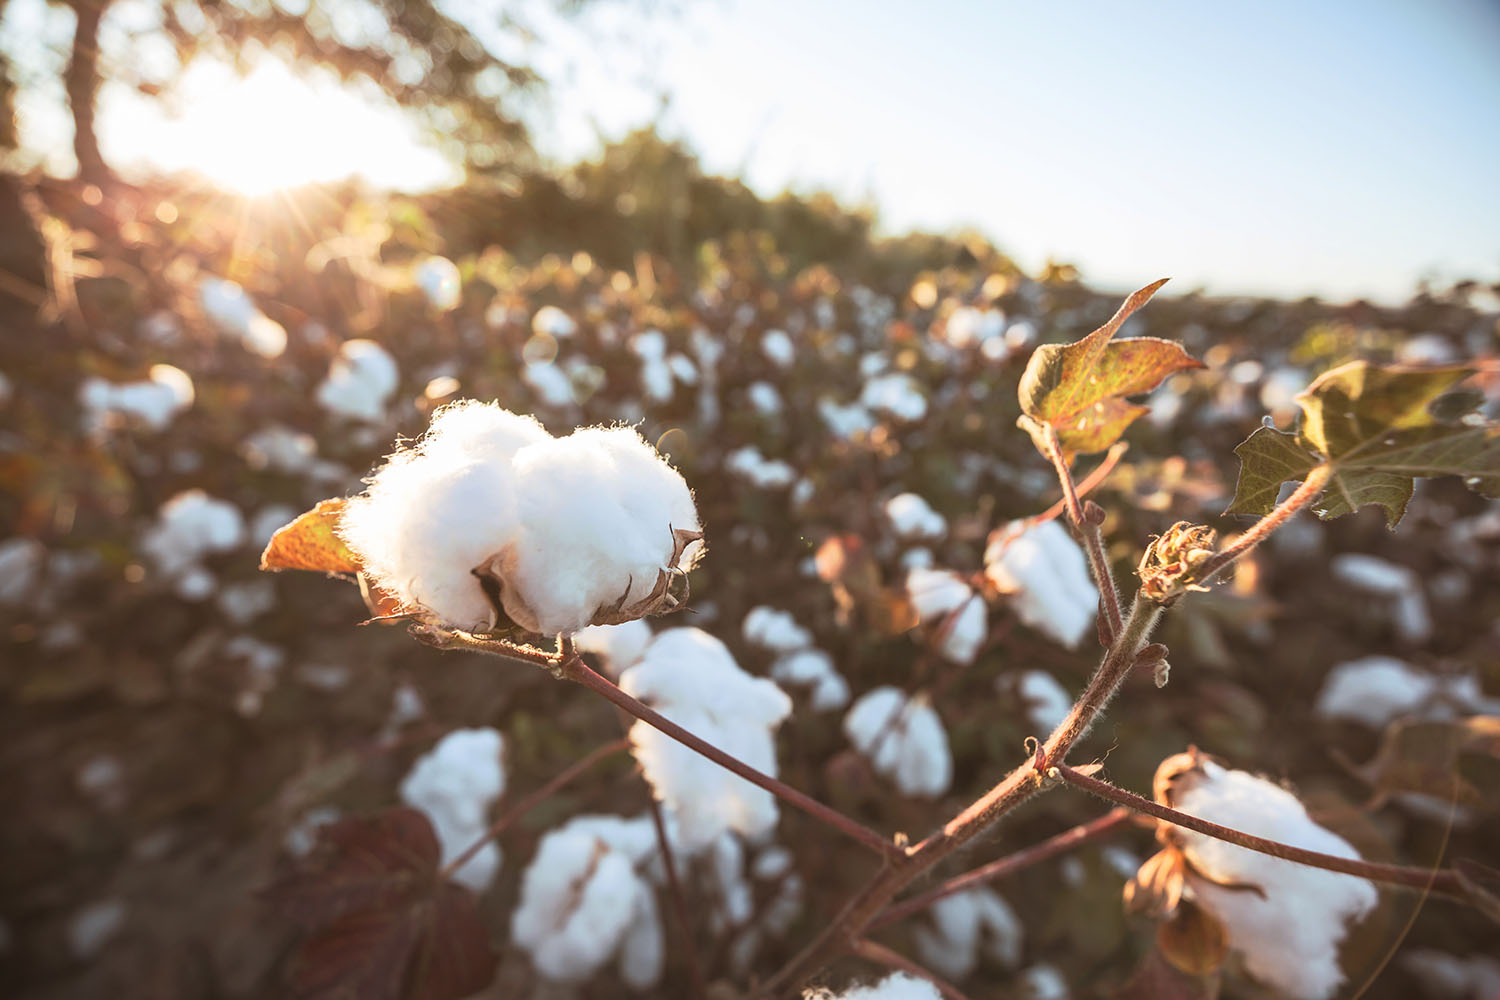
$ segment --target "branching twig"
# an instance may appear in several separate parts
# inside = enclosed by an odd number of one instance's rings
[[[1101,462],[1082,480],[1077,483],[1074,495],[1080,500],[1100,484],[1114,468],[1128,449],[1128,444],[1122,440],[1112,445]],[[1065,487],[1063,497],[1042,513],[1027,519],[1031,523],[1038,524],[1054,519],[1068,510],[1068,494]]]
[[[1244,848],[1285,860],[1383,883],[1467,898],[1457,874],[1451,870],[1411,867],[1364,861],[1302,849],[1226,827],[1168,807],[1079,772],[1060,764],[1054,770],[1064,781],[1099,797],[1130,809]]]
[[[889,948],[867,939],[862,939],[854,943],[851,950],[860,957],[883,966],[921,978],[934,986],[945,1000],[969,1000],[964,994],[951,984],[942,979],[922,966]]]
[[[1105,551],[1099,524],[1087,516],[1072,478],[1067,460],[1064,456],[1055,429],[1049,424],[1042,424],[1042,432],[1046,455],[1053,464],[1064,493],[1063,499],[1073,524],[1080,537],[1101,597],[1105,618],[1111,636],[1119,635],[1122,625],[1119,594]]]
[[[938,886],[888,907],[869,923],[867,930],[872,931],[921,911],[939,900],[975,885],[994,881],[1089,843],[1106,838],[1131,823],[1133,815],[1129,809],[1117,808],[1100,817],[1065,831],[1036,844],[949,879]]]

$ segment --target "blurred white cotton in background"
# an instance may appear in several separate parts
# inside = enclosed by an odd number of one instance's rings
[[[771,677],[784,687],[799,686],[811,688],[811,706],[816,711],[832,711],[843,707],[849,702],[850,694],[848,684],[835,668],[831,657],[824,651],[813,648],[804,648],[782,655],[772,664]]]
[[[754,445],[747,445],[728,454],[724,460],[724,466],[731,473],[759,487],[771,489],[789,487],[797,478],[795,470],[784,461],[767,459]]]
[[[365,339],[353,339],[343,343],[331,364],[327,375],[316,389],[317,402],[329,413],[356,421],[377,422],[384,417],[387,404],[399,384],[399,370],[393,357],[378,343]]]
[[[125,902],[119,899],[112,898],[98,901],[87,905],[75,913],[67,925],[67,936],[70,949],[75,958],[86,961],[97,956],[124,925],[128,911]]]
[[[651,627],[641,618],[620,624],[589,626],[574,634],[575,647],[581,652],[589,652],[600,656],[607,673],[616,679],[622,671],[637,663],[654,637]]]
[[[191,489],[177,494],[163,505],[155,522],[142,536],[140,548],[164,577],[173,580],[186,577],[192,570],[199,569],[199,561],[212,554],[230,551],[240,546],[245,540],[245,522],[238,508],[227,501],[211,497],[201,490]]]
[[[904,374],[893,373],[872,377],[866,382],[861,394],[860,402],[869,409],[885,413],[899,420],[910,422],[920,421],[927,413],[927,401],[914,379]]]
[[[1361,553],[1347,553],[1334,556],[1329,565],[1335,579],[1365,592],[1388,600],[1392,621],[1398,634],[1408,642],[1423,643],[1432,637],[1432,623],[1420,577],[1410,569],[1377,557]]]
[[[885,513],[897,534],[904,539],[939,539],[947,532],[946,520],[932,508],[922,496],[906,491],[885,502]]]
[[[435,747],[417,761],[400,784],[401,801],[424,812],[431,821],[442,849],[442,864],[447,864],[484,835],[489,823],[488,810],[504,791],[503,739],[498,731],[484,727],[450,731]],[[501,864],[500,848],[491,840],[453,875],[456,881],[479,893],[490,886]]]
[[[773,329],[766,332],[761,339],[761,349],[763,354],[776,365],[783,368],[789,367],[794,363],[796,356],[796,350],[792,341],[786,332],[778,329]]]
[[[844,731],[856,748],[869,759],[875,771],[894,781],[904,795],[931,797],[939,795],[948,789],[952,776],[952,760],[946,732],[936,711],[924,698],[910,698],[896,687],[882,686],[868,692],[856,701],[844,720]]]
[[[992,534],[985,555],[986,573],[997,589],[1009,595],[1008,599],[1023,622],[1074,649],[1091,633],[1098,610],[1099,595],[1092,582],[1084,553],[1055,519],[1032,525],[1023,520],[1013,522]]]
[[[577,329],[577,324],[568,314],[555,306],[547,305],[539,309],[532,318],[532,328],[534,333],[545,335],[560,339],[568,338],[574,335]]]
[[[205,314],[221,331],[237,338],[249,351],[268,359],[279,358],[287,346],[287,334],[282,326],[264,315],[241,286],[234,282],[208,276],[199,283],[199,300]]]
[[[1073,699],[1053,676],[1039,669],[1024,671],[1016,681],[1017,692],[1025,706],[1026,716],[1037,731],[1036,735],[1041,736],[1048,734],[1067,717],[1073,707]]]
[[[801,1000],[942,1000],[940,993],[930,982],[908,973],[895,973],[871,985],[851,987],[839,993],[822,987],[805,990]]]
[[[430,255],[420,260],[414,271],[414,280],[432,307],[441,312],[450,311],[458,305],[461,297],[462,281],[459,269],[450,259],[436,255]]]
[[[1011,969],[1020,963],[1023,940],[1023,925],[1013,909],[994,890],[981,886],[949,895],[933,903],[928,912],[928,919],[917,924],[913,931],[918,953],[923,963],[949,979],[962,981],[974,973],[982,954]]]
[[[749,642],[779,651],[788,651],[810,646],[813,642],[812,634],[797,623],[791,613],[762,605],[754,607],[747,613],[742,625],[742,635]]]
[[[114,417],[133,419],[152,430],[160,430],[166,427],[174,417],[191,406],[195,398],[194,386],[190,377],[180,369],[166,364],[152,365],[146,380],[115,384],[99,377],[86,378],[80,385],[77,399],[85,412],[84,423],[90,429],[103,427]]]
[[[1418,714],[1425,719],[1451,718],[1460,713],[1500,713],[1500,699],[1484,697],[1475,675],[1441,676],[1428,673],[1394,657],[1376,655],[1338,664],[1330,670],[1315,704],[1315,713],[1326,718],[1349,719],[1373,727],[1381,727],[1400,716]]]

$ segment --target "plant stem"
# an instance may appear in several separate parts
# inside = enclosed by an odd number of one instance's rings
[[[1115,467],[1128,448],[1128,443],[1121,441],[1111,446],[1104,458],[1083,480],[1077,483],[1075,495],[1080,500],[1100,484]],[[1033,523],[1041,523],[1054,519],[1068,510],[1068,496],[1065,488],[1064,496],[1045,511],[1027,520]]]
[[[1084,548],[1104,606],[1104,614],[1112,636],[1120,634],[1122,623],[1119,595],[1104,548],[1100,527],[1086,518],[1067,460],[1062,451],[1055,429],[1049,424],[1042,424],[1042,431],[1046,455],[1053,464],[1064,493],[1063,499],[1070,518],[1084,544]]]
[[[851,950],[858,956],[867,960],[925,980],[937,989],[943,1000],[969,1000],[964,994],[952,985],[915,962],[887,947],[866,939],[862,939],[854,942]]]
[[[890,906],[870,922],[867,931],[872,931],[921,911],[939,900],[975,885],[994,881],[1089,843],[1104,839],[1133,822],[1133,812],[1121,806],[1097,818],[965,873],[956,876],[929,890]]]
[[[1198,571],[1198,582],[1205,584],[1226,568],[1250,552],[1295,514],[1312,503],[1323,490],[1331,473],[1330,467],[1324,463],[1310,470],[1305,480],[1282,502],[1238,537],[1235,541],[1201,564]]]
[[[1432,869],[1385,864],[1341,857],[1295,847],[1226,827],[1171,808],[1124,790],[1063,765],[1057,765],[1056,771],[1064,781],[1099,797],[1130,809],[1247,849],[1308,866],[1355,876],[1378,882],[1467,898],[1456,872],[1445,869]]]
[[[698,753],[877,852],[885,859],[904,857],[904,851],[891,840],[811,797],[751,767],[691,733],[620,689],[613,683],[588,667],[578,656],[574,655],[557,664],[562,676],[599,694],[623,710]]]
[[[479,852],[485,844],[501,835],[513,823],[531,809],[552,796],[563,787],[588,770],[599,761],[629,748],[629,740],[622,738],[597,748],[565,769],[544,785],[529,794],[495,821],[482,836],[442,869],[439,878],[445,880],[449,879]]]
[[[686,903],[678,876],[673,852],[669,842],[659,803],[653,795],[650,799],[650,808],[677,921],[682,938],[683,949],[694,996],[708,996],[694,945],[693,925],[689,918]]]

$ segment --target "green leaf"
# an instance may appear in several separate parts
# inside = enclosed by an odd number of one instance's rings
[[[1282,482],[1302,480],[1310,470],[1319,464],[1319,460],[1297,444],[1295,435],[1263,426],[1234,449],[1241,463],[1234,499],[1225,514],[1249,514],[1263,516],[1273,511]]]
[[[1500,497],[1500,425],[1483,422],[1471,409],[1482,397],[1449,388],[1475,372],[1464,365],[1422,369],[1375,365],[1359,360],[1326,372],[1297,398],[1303,414],[1296,435],[1261,427],[1235,450],[1242,463],[1235,497],[1226,513],[1264,515],[1270,512],[1282,482],[1303,480],[1319,464],[1328,467],[1328,485],[1315,510],[1324,520],[1346,515],[1372,503],[1384,508],[1390,528],[1402,519],[1418,478],[1459,475],[1470,489],[1490,498]]]
[[[1049,425],[1054,428],[1066,457],[1108,449],[1147,408],[1127,401],[1123,397],[1151,391],[1168,376],[1180,370],[1204,367],[1174,342],[1148,337],[1111,341],[1124,321],[1151,298],[1167,279],[1163,279],[1132,293],[1108,322],[1079,341],[1065,345],[1043,345],[1035,350],[1019,383],[1018,395],[1023,413],[1032,423],[1023,422],[1021,426]]]

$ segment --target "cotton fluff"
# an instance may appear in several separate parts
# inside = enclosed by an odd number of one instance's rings
[[[1348,922],[1362,918],[1376,904],[1376,888],[1367,880],[1283,861],[1179,827],[1174,833],[1186,857],[1202,878],[1188,878],[1193,895],[1224,924],[1229,946],[1242,954],[1250,974],[1290,996],[1312,1000],[1332,996],[1343,977],[1338,960],[1338,948]],[[1297,847],[1357,860],[1359,854],[1344,840],[1313,822],[1294,795],[1269,781],[1203,759],[1201,769],[1179,778],[1171,801],[1176,809],[1221,825]],[[1259,886],[1264,894],[1225,886],[1230,884]]]
[[[430,255],[420,260],[413,272],[415,282],[433,308],[442,312],[450,311],[458,305],[461,297],[462,279],[458,268],[450,259],[436,255]]]
[[[776,728],[791,712],[792,702],[772,681],[755,678],[741,670],[722,642],[697,628],[675,628],[659,633],[640,661],[621,675],[620,687],[682,727],[752,767],[774,777],[778,773],[774,737]],[[752,840],[768,834],[778,820],[775,797],[639,721],[629,732],[635,754],[655,795],[676,819],[683,851],[690,856],[705,848],[730,829]]]
[[[747,445],[728,454],[723,462],[728,471],[758,487],[771,489],[788,487],[797,479],[795,470],[784,461],[767,459],[754,445]]]
[[[951,620],[944,625],[939,645],[939,652],[946,659],[955,664],[968,664],[973,662],[988,634],[988,608],[983,598],[976,594],[969,598]]]
[[[1408,642],[1421,643],[1431,638],[1432,622],[1419,575],[1410,569],[1376,557],[1359,553],[1348,553],[1334,556],[1329,566],[1335,578],[1353,587],[1389,600],[1396,632]]]
[[[656,402],[668,402],[674,394],[674,380],[672,368],[666,359],[666,337],[660,330],[652,329],[639,333],[630,339],[630,348],[641,361],[641,376],[642,388],[648,398]]]
[[[1500,710],[1500,699],[1484,697],[1475,675],[1437,676],[1422,671],[1394,657],[1375,655],[1339,664],[1331,670],[1316,701],[1315,712],[1322,717],[1356,721],[1372,727],[1380,727],[1402,715],[1418,714],[1427,719],[1451,718],[1460,712],[1495,713]]]
[[[333,415],[359,421],[374,423],[382,420],[388,402],[399,383],[399,370],[394,359],[380,344],[368,339],[353,339],[343,343],[331,364],[327,375],[316,389],[315,397],[320,406]]]
[[[969,600],[972,590],[964,580],[951,570],[916,568],[908,572],[906,580],[907,593],[922,624],[929,624],[952,612]]]
[[[195,397],[194,383],[186,373],[172,365],[158,364],[151,367],[147,379],[125,383],[113,383],[98,377],[89,377],[79,386],[78,401],[85,412],[84,424],[91,428],[105,428],[114,418],[133,419],[151,430],[162,430],[179,414],[192,405]]]
[[[1024,671],[1017,680],[1017,691],[1025,706],[1027,718],[1040,734],[1051,732],[1071,713],[1074,700],[1052,675],[1041,670]]]
[[[212,554],[233,550],[244,542],[246,533],[245,522],[239,510],[229,502],[211,497],[200,489],[191,489],[177,494],[167,501],[159,511],[157,520],[142,536],[140,547],[162,575],[176,584],[181,595],[188,599],[200,599],[208,595],[194,582],[208,573],[199,565],[202,559]]]
[[[928,505],[927,501],[918,494],[906,492],[892,498],[885,503],[885,512],[898,536],[904,539],[940,539],[946,533],[947,527],[945,519]]]
[[[401,801],[424,812],[432,823],[442,849],[442,862],[446,865],[486,834],[489,809],[505,788],[503,739],[498,731],[487,727],[451,731],[413,766],[400,785]],[[481,850],[455,873],[455,880],[476,892],[483,892],[492,882],[501,864],[501,853],[494,841],[487,841]]]
[[[999,590],[1010,595],[1010,602],[1023,622],[1073,649],[1091,632],[1098,610],[1099,595],[1091,579],[1084,553],[1055,519],[1033,525],[1024,520],[1013,522],[992,534],[985,554],[986,574]]]
[[[511,918],[513,941],[528,953],[541,976],[561,983],[586,980],[617,955],[619,975],[631,989],[646,990],[661,978],[665,948],[663,928],[652,887],[638,870],[656,846],[649,822],[627,821],[614,817],[580,816],[542,838],[535,857],[522,877],[519,903]]]
[[[982,886],[956,893],[939,900],[930,907],[931,923],[917,924],[914,934],[918,952],[923,962],[950,979],[964,980],[974,972],[982,954],[1012,969],[1020,962],[1023,938],[1023,925],[1013,909],[991,889]]]
[[[762,381],[757,381],[747,387],[747,396],[752,406],[761,416],[770,417],[778,416],[783,411],[783,402],[780,394],[772,384]]]
[[[241,286],[234,282],[210,277],[203,280],[199,286],[199,300],[205,314],[221,331],[237,338],[250,351],[268,359],[277,358],[284,352],[287,344],[287,334],[282,326],[264,315]]]
[[[819,415],[830,433],[835,437],[844,440],[850,440],[867,434],[874,429],[876,421],[868,409],[861,403],[839,404],[828,398],[820,399],[817,405]]]
[[[680,546],[673,531],[696,532],[698,518],[687,485],[634,430],[622,427],[581,429],[564,438],[553,438],[534,420],[494,406],[467,401],[439,409],[425,438],[399,453],[371,479],[367,493],[348,502],[340,532],[378,584],[411,608],[425,611],[443,623],[470,630],[487,630],[495,624],[493,609],[473,571],[484,566],[499,581],[505,613],[524,628],[542,634],[574,633],[610,609],[635,607],[651,596],[675,551],[682,547],[674,570],[689,570],[701,545]]]
[[[872,985],[852,987],[842,992],[836,992],[826,989],[810,989],[803,992],[803,1000],[941,1000],[941,994],[931,982],[908,973],[895,973]]]
[[[948,789],[952,776],[952,759],[946,732],[936,711],[924,698],[910,698],[896,687],[880,686],[868,692],[856,701],[844,720],[844,731],[856,748],[868,758],[876,771],[894,781],[903,794],[930,797],[940,795]]]
[[[761,349],[764,356],[778,366],[784,368],[791,366],[794,362],[796,357],[796,349],[791,339],[786,332],[778,329],[773,329],[766,332],[761,340]]]
[[[742,625],[742,634],[748,642],[781,652],[791,651],[811,646],[814,640],[811,632],[798,624],[791,613],[762,605],[753,608],[747,613]]]
[[[599,625],[586,627],[574,635],[575,646],[581,652],[590,652],[599,656],[609,674],[614,678],[638,661],[655,636],[649,626],[642,618],[616,625]]]
[[[849,703],[850,692],[847,682],[837,671],[829,654],[819,649],[805,648],[781,655],[772,665],[771,677],[784,687],[793,686],[811,688],[811,706],[816,711],[838,710]]]
[[[915,381],[905,374],[893,373],[872,377],[865,384],[861,394],[860,402],[871,410],[882,412],[902,421],[913,422],[922,420],[927,411],[927,400],[921,393]]]

